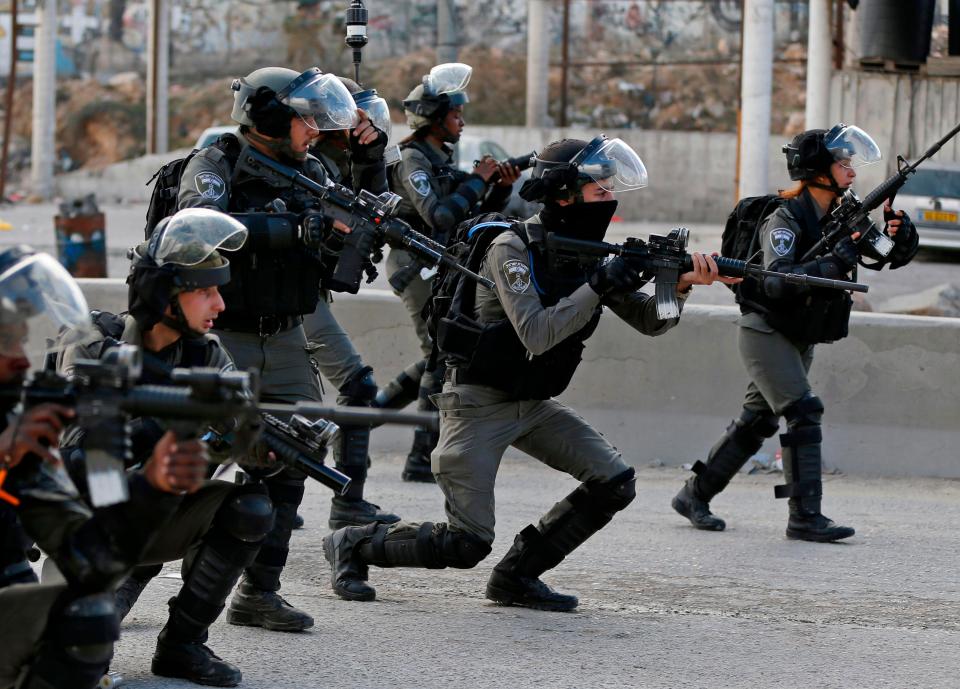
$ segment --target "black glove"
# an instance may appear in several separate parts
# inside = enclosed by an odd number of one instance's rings
[[[588,284],[599,296],[604,297],[614,293],[631,293],[640,287],[642,280],[640,274],[622,258],[618,256],[601,264],[588,279]]]
[[[353,162],[364,164],[374,163],[382,160],[387,144],[388,138],[385,132],[375,127],[378,133],[377,137],[373,142],[366,144],[359,143],[359,138],[354,136],[352,130],[349,137],[350,143],[351,158]]]
[[[332,229],[332,222],[325,216],[321,213],[316,211],[307,211],[302,217],[300,223],[303,235],[303,241],[306,246],[315,249],[321,247],[328,237]]]
[[[894,247],[888,259],[890,269],[895,269],[907,264],[914,258],[919,249],[919,236],[915,226],[905,211],[902,216],[896,216],[895,211],[889,213],[885,210],[884,217],[886,222],[898,217],[902,223],[893,239]]]
[[[832,252],[833,256],[849,269],[857,265],[858,260],[860,253],[856,244],[850,236],[846,236],[834,245]]]

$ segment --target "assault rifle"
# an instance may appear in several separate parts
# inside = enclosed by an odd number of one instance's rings
[[[862,235],[857,241],[858,245],[866,244],[867,255],[880,259],[887,258],[894,246],[893,240],[877,228],[868,215],[888,199],[892,202],[898,192],[920,165],[940,150],[946,143],[960,132],[960,123],[932,146],[915,163],[909,164],[901,155],[897,157],[897,171],[889,178],[873,190],[861,201],[852,190],[848,190],[844,195],[840,204],[828,215],[823,218],[824,231],[822,239],[809,249],[800,260],[804,262],[810,260],[826,250],[832,249],[841,239],[859,231]]]
[[[608,255],[621,256],[648,280],[654,279],[657,314],[660,319],[677,318],[680,314],[679,306],[676,295],[676,286],[682,273],[693,270],[692,256],[686,252],[690,230],[681,227],[671,230],[667,236],[651,235],[647,242],[637,238],[628,238],[623,245],[582,240],[559,236],[554,233],[547,233],[547,247],[560,259],[566,258],[584,263],[590,263]],[[791,284],[865,292],[869,289],[867,285],[845,281],[765,270],[759,266],[745,261],[724,257],[714,257],[721,275],[729,277],[776,277]]]
[[[85,430],[85,465],[91,502],[98,507],[125,501],[128,497],[123,461],[129,459],[129,442],[124,422],[133,417],[155,417],[163,420],[182,437],[199,437],[208,426],[221,436],[231,436],[230,446],[238,453],[247,452],[259,436],[281,464],[295,468],[342,494],[348,487],[350,478],[323,464],[326,445],[337,431],[337,424],[374,426],[387,423],[438,428],[436,414],[328,407],[313,403],[281,404],[257,404],[257,377],[252,373],[205,368],[173,369],[170,373],[172,385],[138,384],[144,361],[138,347],[122,344],[97,361],[78,361],[71,380],[49,370],[37,372],[29,383],[18,389],[0,389],[0,398],[17,398],[25,408],[52,402],[75,409],[75,422]],[[289,422],[280,421],[276,416],[292,416]]]
[[[366,235],[372,235],[377,245],[387,244],[410,251],[423,263],[430,266],[443,264],[488,287],[493,288],[492,282],[463,266],[446,253],[443,245],[414,230],[406,223],[395,216],[400,197],[387,191],[378,196],[366,190],[355,193],[348,188],[330,181],[324,186],[289,166],[282,164],[251,147],[245,147],[237,167],[257,175],[278,177],[308,192],[324,216],[341,222],[351,228],[351,233],[344,236],[336,266],[329,282],[336,285],[336,291],[355,293],[359,290],[364,270],[370,256],[359,249]]]

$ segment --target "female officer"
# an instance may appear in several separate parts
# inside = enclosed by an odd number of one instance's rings
[[[413,133],[400,143],[401,160],[390,168],[388,176],[391,190],[400,196],[399,216],[417,230],[445,245],[452,231],[460,222],[479,213],[503,210],[519,172],[515,167],[502,165],[488,156],[478,161],[469,175],[452,166],[453,147],[459,140],[464,127],[463,107],[469,100],[465,89],[473,72],[470,66],[458,63],[448,63],[433,67],[402,103]],[[391,285],[400,296],[413,321],[424,357],[430,357],[432,346],[421,312],[431,293],[430,276],[422,277],[420,264],[410,252],[392,249],[387,260],[388,275]],[[432,431],[420,429],[415,432],[414,442],[403,471],[403,480],[433,482],[429,456],[438,438]],[[442,374],[428,369],[422,375],[419,386],[418,407],[431,412],[434,408],[428,396],[440,390]],[[399,379],[407,379],[411,371],[420,371],[415,364],[400,375]],[[385,406],[400,406],[396,401]]]
[[[821,513],[821,421],[824,405],[812,390],[808,378],[815,344],[837,341],[847,335],[852,300],[847,292],[790,285],[779,279],[768,279],[761,283],[747,279],[737,293],[742,315],[739,321],[739,349],[750,378],[742,412],[710,451],[706,463],[696,462],[693,475],[672,501],[672,506],[698,529],[722,531],[726,522],[710,512],[709,501],[720,493],[762,443],[777,432],[781,415],[786,419],[787,433],[780,435],[785,483],[774,490],[777,498],[790,498],[786,537],[825,543],[853,536],[854,528],[837,525]],[[760,225],[759,242],[765,268],[784,273],[799,273],[836,279],[855,279],[857,264],[878,270],[887,264],[892,270],[907,264],[917,252],[919,236],[904,211],[893,211],[888,200],[884,208],[885,230],[880,234],[870,221],[828,251],[809,258],[806,254],[821,238],[821,218],[850,197],[845,195],[855,179],[857,167],[880,160],[881,154],[873,139],[857,127],[838,124],[828,131],[820,129],[804,131],[784,147],[789,175],[798,185],[781,193],[777,209]]]

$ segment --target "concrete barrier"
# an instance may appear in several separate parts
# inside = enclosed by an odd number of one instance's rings
[[[850,337],[836,344],[820,346],[810,375],[815,390],[825,403],[825,455],[828,466],[856,474],[960,478],[960,324],[960,319],[853,313]],[[608,312],[585,350],[585,361],[562,399],[594,424],[637,466],[658,459],[672,466],[701,459],[740,408],[747,378],[737,352],[734,306],[688,306],[678,327],[657,339],[642,336]],[[399,300],[389,292],[374,290],[336,297],[334,312],[382,383],[418,356],[416,341]],[[91,307],[115,311],[125,309],[126,291],[120,280],[80,280]],[[377,432],[374,436],[378,448],[396,450],[408,441],[409,432]],[[776,451],[775,438],[764,451]]]

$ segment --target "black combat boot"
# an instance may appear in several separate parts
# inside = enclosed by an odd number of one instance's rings
[[[750,457],[760,449],[764,440],[776,433],[778,426],[776,417],[771,413],[760,413],[744,409],[740,418],[731,423],[722,437],[711,449],[706,464],[698,461],[693,465],[694,476],[688,480],[672,501],[673,509],[688,519],[698,530],[724,531],[725,521],[710,511],[709,502],[727,486],[729,482],[740,470]]]
[[[578,600],[575,596],[555,592],[538,578],[545,572],[555,567],[569,554],[610,521],[615,514],[630,504],[635,497],[635,471],[631,468],[609,480],[585,482],[552,508],[541,520],[538,527],[528,526],[518,534],[512,547],[494,569],[486,587],[486,597],[500,604],[521,606],[550,611],[569,611],[577,608]]]
[[[539,579],[539,575],[557,565],[565,557],[558,552],[553,552],[536,527],[530,525],[515,537],[514,545],[494,568],[486,586],[486,597],[499,604],[508,606],[515,605],[548,611],[573,611],[578,605],[578,597],[557,592]]]
[[[265,483],[274,507],[275,520],[274,525],[260,547],[252,564],[245,569],[241,582],[231,599],[226,618],[228,623],[243,626],[256,626],[275,631],[302,631],[315,625],[310,615],[290,605],[278,592],[280,588],[280,576],[287,559],[292,528],[295,521],[296,511],[302,499],[305,477],[297,472],[285,470],[275,476],[266,479]]]
[[[159,676],[185,679],[205,686],[232,687],[238,685],[242,679],[242,674],[238,667],[221,659],[205,645],[206,633],[199,639],[186,640],[179,638],[170,631],[169,621],[159,635],[156,649],[151,664],[152,673]]]
[[[385,568],[404,567],[439,569],[448,567],[459,568],[472,568],[490,553],[490,545],[467,533],[450,529],[446,523],[410,523],[400,522],[392,525],[372,524],[366,527],[350,527],[338,530],[323,540],[324,554],[332,570],[332,585],[335,593],[344,599],[365,601],[375,599],[376,591],[366,583],[369,565]]]
[[[394,523],[400,521],[399,515],[381,510],[379,506],[365,500],[364,493],[369,464],[370,428],[363,426],[342,426],[334,450],[335,468],[352,478],[346,494],[332,498],[329,527],[334,530],[349,526],[364,526],[371,523]],[[378,391],[370,367],[363,367],[356,372],[341,386],[337,402],[342,406],[370,407]]]
[[[786,534],[787,538],[817,542],[830,542],[854,536],[854,528],[838,525],[821,513],[822,491],[822,459],[821,452],[822,434],[819,422],[823,409],[822,404],[817,397],[810,395],[793,404],[784,412],[788,422],[788,433],[780,435],[785,484],[775,487],[775,497],[780,498],[789,498],[789,516]]]
[[[120,620],[124,620],[152,578],[156,577],[162,571],[162,565],[142,565],[134,568],[132,572],[123,580],[115,592],[117,613]]]

